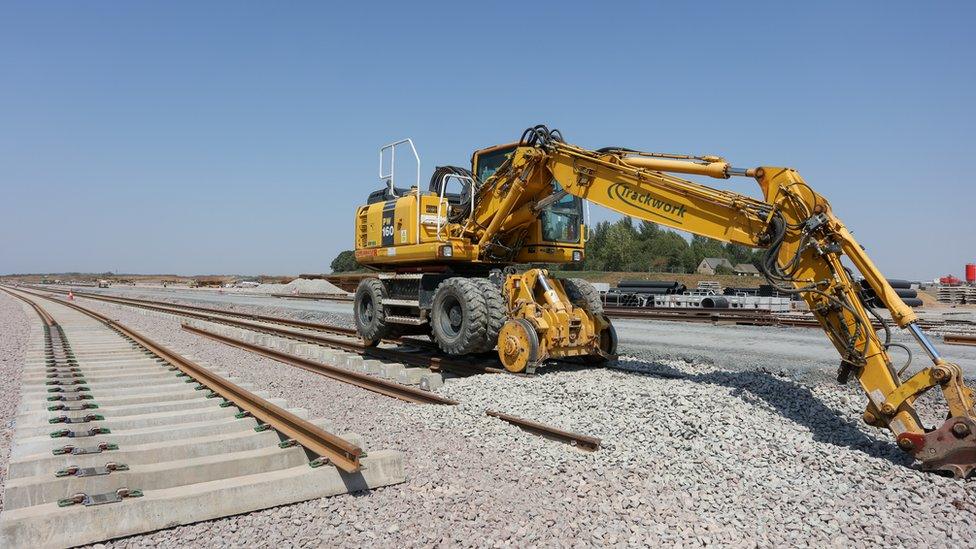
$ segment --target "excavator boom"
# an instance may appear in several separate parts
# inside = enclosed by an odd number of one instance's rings
[[[479,190],[476,207],[463,231],[487,258],[503,249],[511,251],[512,236],[534,220],[542,206],[550,202],[554,193],[574,195],[632,217],[719,240],[766,250],[760,270],[779,291],[801,295],[840,354],[839,381],[855,376],[869,399],[863,418],[868,425],[891,429],[900,447],[920,460],[924,468],[966,478],[976,469],[976,417],[972,390],[965,385],[959,366],[945,361],[919,328],[914,312],[907,307],[841,221],[833,213],[828,201],[812,189],[794,169],[775,167],[736,169],[720,158],[665,155],[620,149],[587,150],[563,142],[560,135],[542,126],[528,129],[508,160]],[[932,362],[907,379],[901,379],[888,354],[890,331],[885,324],[886,340],[880,339],[872,324],[872,316],[885,323],[864,301],[862,289],[841,261],[846,255],[900,327],[909,330]],[[948,419],[938,429],[926,429],[913,407],[919,394],[939,386],[949,409]],[[763,192],[763,201],[730,191],[716,189],[675,176],[675,172],[724,179],[737,176],[754,178]]]

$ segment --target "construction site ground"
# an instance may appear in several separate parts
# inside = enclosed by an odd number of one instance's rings
[[[621,360],[609,368],[555,367],[532,377],[482,375],[450,379],[437,393],[463,403],[457,407],[411,405],[380,396],[187,333],[173,317],[77,298],[79,302],[133,327],[172,349],[223,368],[241,379],[332,420],[340,428],[362,434],[378,446],[404,452],[406,484],[323,499],[169,529],[106,543],[113,547],[176,546],[318,546],[325,540],[340,546],[572,546],[595,544],[618,546],[670,545],[688,547],[722,544],[737,547],[799,545],[961,547],[976,544],[976,496],[974,484],[916,471],[886,432],[867,427],[858,419],[866,401],[859,388],[831,382],[838,361],[820,330],[618,320]],[[169,289],[111,288],[104,293],[247,310],[351,327],[351,304]],[[3,422],[2,461],[7,459],[21,365],[31,320],[20,304],[3,294],[0,298],[0,413]],[[603,439],[603,449],[589,454],[527,434],[501,421],[468,412],[470,408],[495,408]],[[976,347],[940,346],[947,357],[961,365],[970,379],[976,378]],[[926,420],[935,421],[946,411],[925,399]]]

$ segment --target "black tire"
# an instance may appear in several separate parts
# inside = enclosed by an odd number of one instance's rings
[[[617,355],[618,344],[619,340],[614,326],[611,323],[601,334],[601,349],[605,352],[611,355]]]
[[[561,279],[562,284],[567,296],[574,305],[582,308],[594,315],[604,315],[604,307],[598,290],[589,282],[585,280],[577,278]]]
[[[600,346],[601,350],[610,355],[617,355],[618,337],[615,328],[611,322],[600,334]],[[608,358],[598,355],[590,355],[581,357],[584,363],[594,365],[606,363]]]
[[[484,342],[481,351],[489,351],[495,349],[500,331],[507,319],[507,307],[502,293],[502,289],[487,279],[472,279],[478,284],[481,289],[482,293],[485,297],[488,320]]]
[[[358,285],[354,300],[354,318],[358,333],[368,345],[375,346],[383,339],[395,337],[395,330],[385,322],[385,312],[382,304],[386,294],[385,287],[380,280],[373,278],[365,278]]]
[[[484,347],[488,324],[488,308],[480,285],[473,279],[454,277],[444,281],[436,288],[431,311],[431,323],[435,341],[444,352],[451,355],[463,355],[478,352]]]

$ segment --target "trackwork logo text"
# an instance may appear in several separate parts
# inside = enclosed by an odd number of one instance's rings
[[[679,224],[684,216],[686,210],[685,206],[660,199],[649,192],[633,188],[623,183],[614,183],[608,187],[608,196],[612,199],[620,200],[633,207]]]

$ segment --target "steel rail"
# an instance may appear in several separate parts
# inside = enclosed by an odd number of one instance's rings
[[[944,342],[948,344],[957,345],[976,346],[976,336],[963,335],[957,334],[947,334],[943,336],[944,338]]]
[[[31,300],[15,293],[6,287],[3,287],[2,290],[13,297],[26,303],[32,307],[49,329],[58,324],[51,315],[39,305]]]
[[[608,316],[615,318],[624,318],[703,323],[730,323],[739,325],[805,327],[813,328],[821,326],[816,319],[780,316],[767,312],[752,310],[681,309],[677,308],[672,309],[628,307],[606,307],[605,311]],[[875,322],[875,328],[880,329],[881,325]]]
[[[73,292],[76,296],[124,303],[139,304],[147,306],[161,306],[182,309],[204,313],[218,314],[272,323],[287,325],[292,327],[337,333],[344,335],[356,336],[356,330],[342,327],[313,322],[290,319],[268,315],[223,310],[214,308],[133,298],[121,297],[85,292]],[[45,289],[52,292],[65,294],[69,291],[63,290]]]
[[[430,392],[417,389],[364,374],[359,373],[307,359],[206,330],[183,323],[181,329],[234,347],[239,348],[340,381],[371,391],[412,403],[454,405],[456,401],[442,397]]]
[[[342,470],[351,473],[360,470],[360,457],[363,453],[362,449],[229,381],[198,365],[145,336],[101,314],[76,304],[24,291],[30,294],[74,309],[106,325],[136,343],[207,387],[215,393],[250,414],[259,421],[268,425],[317,455],[327,459]]]
[[[486,415],[497,418],[512,424],[524,430],[543,437],[564,442],[583,450],[591,452],[599,450],[601,446],[602,440],[598,438],[563,430],[531,420],[498,412],[497,411],[487,410]]]
[[[672,320],[692,322],[709,322],[724,321],[751,322],[759,324],[774,324],[785,322],[800,324],[818,325],[815,319],[781,318],[766,312],[750,310],[732,310],[661,308],[618,307],[606,307],[605,311],[608,316],[624,318],[645,318],[659,320]]]
[[[456,405],[458,402],[432,393],[367,375],[328,365],[251,343],[182,323],[182,328],[186,331],[284,363],[374,392],[413,403],[426,404]],[[569,444],[582,450],[591,452],[599,450],[602,443],[601,439],[560,429],[531,420],[486,409],[486,414],[512,424],[528,432],[553,440]]]
[[[609,317],[617,318],[656,320],[701,323],[731,323],[739,325],[796,327],[801,328],[817,328],[821,326],[815,318],[779,315],[759,310],[725,309],[652,308],[608,306],[604,310]],[[923,319],[918,322],[921,328],[939,330],[955,327],[969,327],[974,324],[967,322]],[[871,323],[876,330],[882,329],[881,324],[875,320]]]

